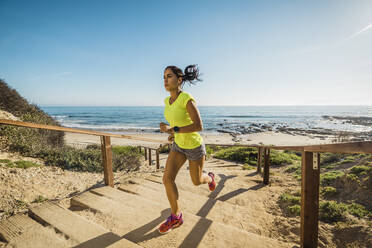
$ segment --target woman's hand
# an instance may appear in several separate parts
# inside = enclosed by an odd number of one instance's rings
[[[172,134],[170,133],[175,133],[171,130],[173,130],[170,126],[165,123],[161,122],[160,125],[160,130],[163,132]]]
[[[168,137],[168,141],[173,142],[174,140],[174,134],[170,134]]]

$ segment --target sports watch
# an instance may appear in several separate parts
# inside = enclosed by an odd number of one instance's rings
[[[178,126],[174,126],[173,129],[175,132],[179,132],[179,128],[180,129]]]

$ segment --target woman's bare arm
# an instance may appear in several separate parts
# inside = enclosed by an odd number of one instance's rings
[[[191,119],[194,122],[191,124],[186,126],[180,127],[179,132],[180,133],[185,133],[201,131],[203,130],[203,125],[199,111],[195,103],[195,102],[190,99],[187,104],[186,107],[187,110]]]

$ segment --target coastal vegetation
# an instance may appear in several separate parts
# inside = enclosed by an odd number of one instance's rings
[[[336,223],[340,222],[353,223],[353,218],[357,218],[367,220],[371,224],[372,216],[372,199],[368,196],[372,195],[372,155],[366,154],[347,154],[321,153],[320,168],[320,183],[319,216],[319,220],[329,223]],[[278,197],[278,203],[285,216],[292,217],[300,216],[301,206],[301,191],[300,187],[301,179],[301,153],[299,152],[270,150],[270,165],[277,168],[283,168],[284,173],[291,175],[297,181],[299,185],[296,190],[286,191]],[[215,158],[223,159],[236,162],[243,164],[242,169],[256,169],[257,163],[257,149],[248,147],[233,147],[207,146],[207,152]]]
[[[320,163],[320,191],[319,214],[320,220],[330,223],[345,222],[352,223],[353,219],[350,215],[360,219],[364,219],[371,223],[372,217],[372,201],[369,196],[372,194],[372,155],[366,154],[344,154],[322,153]],[[299,209],[300,205],[298,192],[287,192],[281,195],[278,201],[284,213],[288,215],[300,215],[300,211],[292,211],[295,209]],[[289,166],[284,171],[292,176],[297,180],[301,180],[301,163]]]
[[[241,147],[237,146],[231,147],[211,146],[207,146],[207,153],[213,154],[213,157],[220,159],[228,160],[250,165],[257,166],[257,148],[247,147]],[[292,164],[296,161],[300,161],[300,156],[294,152],[288,151],[280,152],[282,151],[270,150],[270,165],[275,166],[280,166]]]
[[[102,163],[101,149],[99,145],[90,145],[85,148],[78,148],[66,145],[64,142],[64,132],[12,126],[8,125],[0,125],[0,150],[18,153],[23,156],[41,159],[44,161],[45,165],[58,166],[64,169],[80,171],[99,172],[103,172]],[[34,104],[29,104],[18,92],[7,85],[5,81],[0,80],[0,109],[12,114],[20,121],[49,125],[60,126],[60,124]],[[113,171],[123,170],[127,171],[138,170],[141,164],[140,159],[142,154],[135,147],[125,146],[112,146],[113,156]],[[10,167],[28,168],[36,165],[28,161],[18,161],[14,162],[4,161],[0,163]]]

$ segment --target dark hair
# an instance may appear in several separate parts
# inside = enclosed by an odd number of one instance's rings
[[[173,73],[178,77],[176,78],[182,77],[182,87],[184,83],[187,82],[191,85],[196,83],[195,80],[198,81],[203,81],[198,77],[200,76],[199,69],[197,66],[198,65],[190,65],[185,68],[184,73],[179,67],[171,65],[169,66],[167,66],[164,71],[168,69],[171,69]]]

